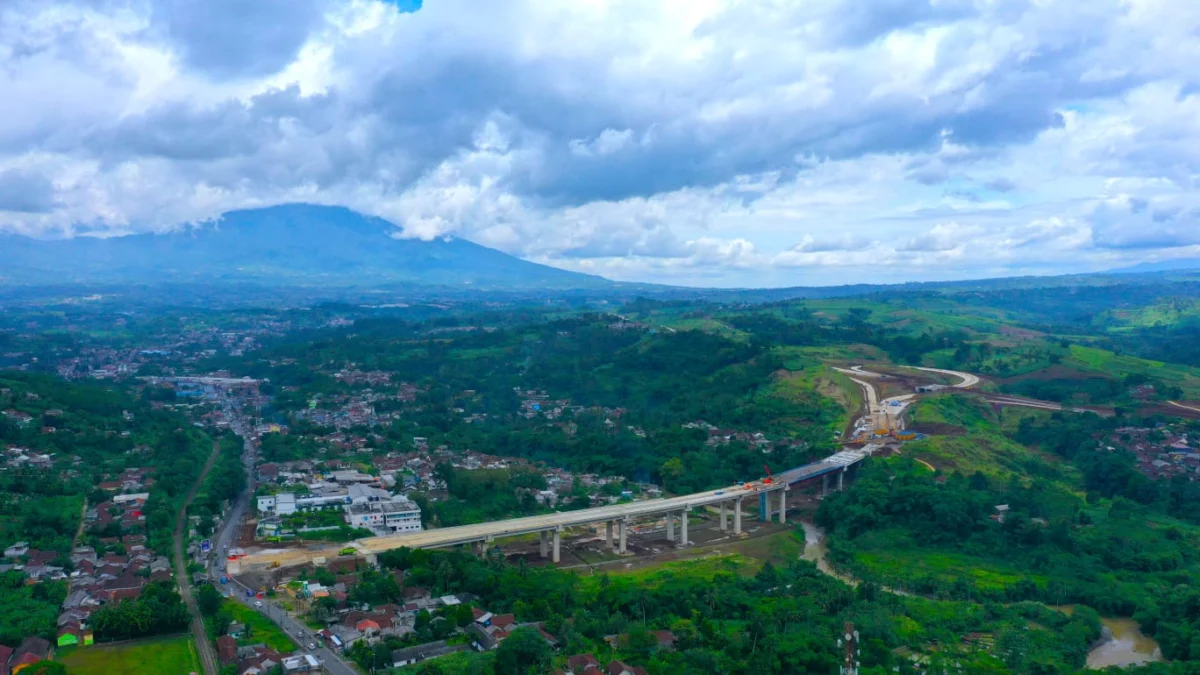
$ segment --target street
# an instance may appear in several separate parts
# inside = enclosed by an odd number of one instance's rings
[[[247,481],[246,487],[220,525],[213,539],[213,563],[208,569],[213,586],[229,592],[231,597],[262,613],[288,633],[301,648],[317,657],[328,672],[334,675],[357,675],[357,671],[330,649],[318,644],[316,649],[307,649],[307,645],[317,643],[310,629],[265,598],[259,601],[255,596],[246,597],[247,588],[232,578],[225,584],[220,584],[220,577],[225,574],[227,551],[234,543],[251,501],[255,488],[255,466],[257,459],[257,450],[248,432],[247,421],[235,412],[235,407],[227,402],[226,411],[232,421],[231,427],[244,441],[243,461],[246,469]],[[253,605],[257,601],[263,605],[260,609]],[[302,634],[305,638],[296,638]]]

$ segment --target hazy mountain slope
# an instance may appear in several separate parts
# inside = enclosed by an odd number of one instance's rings
[[[400,230],[383,219],[364,216],[344,208],[296,204],[227,213],[218,223],[161,234],[145,234],[103,239],[84,237],[62,240],[38,240],[15,236],[0,237],[0,254],[8,262],[1,273],[6,283],[125,282],[245,280],[271,284],[305,285],[310,284],[363,285],[409,281],[424,285],[469,286],[488,288],[553,287],[603,287],[611,284],[607,280],[532,263],[462,239],[424,241],[391,237]]]

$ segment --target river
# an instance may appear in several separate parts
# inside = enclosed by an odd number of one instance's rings
[[[1155,640],[1142,632],[1136,621],[1128,618],[1115,618],[1101,617],[1104,633],[1100,642],[1089,651],[1087,659],[1087,667],[1091,669],[1101,669],[1113,666],[1124,667],[1140,665],[1164,660],[1159,646]],[[1070,614],[1074,611],[1074,606],[1050,606],[1054,609]]]
[[[1089,669],[1103,669],[1111,666],[1126,667],[1164,660],[1158,644],[1154,639],[1144,634],[1134,620],[1126,618],[1111,618],[1101,617],[1104,633],[1102,640],[1089,651],[1086,664]],[[857,580],[833,569],[827,561],[826,533],[814,524],[802,522],[805,538],[805,546],[801,558],[815,562],[818,570],[853,586],[857,585]],[[1051,607],[1069,614],[1074,610],[1073,605]],[[890,592],[903,595],[909,594],[896,589],[884,589]]]

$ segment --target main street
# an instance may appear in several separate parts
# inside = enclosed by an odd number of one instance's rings
[[[247,588],[231,577],[225,585],[219,583],[220,577],[225,575],[228,549],[233,547],[246,515],[255,489],[255,468],[257,461],[257,450],[247,422],[236,410],[233,402],[226,400],[225,411],[233,431],[244,440],[243,461],[247,476],[246,487],[237,499],[220,525],[212,541],[214,562],[208,569],[214,586],[230,590],[230,597],[261,613],[281,628],[306,651],[319,659],[329,674],[336,675],[358,675],[357,671],[332,650],[316,642],[310,629],[294,618],[268,598],[258,600],[252,589]],[[306,647],[310,644],[314,645],[313,650]]]

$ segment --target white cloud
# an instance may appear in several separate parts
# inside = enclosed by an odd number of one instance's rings
[[[299,200],[343,205],[391,219],[410,237],[463,236],[531,259],[628,278],[711,284],[839,282],[1093,269],[1173,254],[1197,243],[1200,174],[1200,79],[1193,66],[1200,58],[1200,5],[1186,0],[1002,3],[985,0],[906,0],[745,3],[732,0],[484,3],[440,0],[408,14],[378,0],[273,2],[196,4],[174,0],[14,0],[0,5],[0,97],[10,104],[0,119],[0,228],[29,233],[79,230],[143,231],[211,218],[225,210]]]

